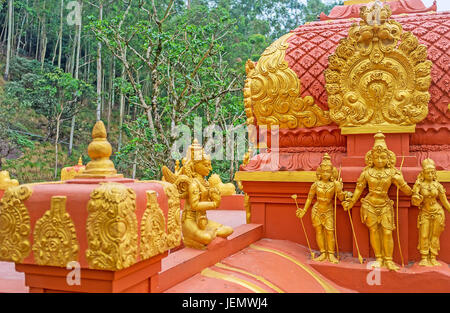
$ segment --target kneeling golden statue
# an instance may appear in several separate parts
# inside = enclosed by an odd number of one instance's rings
[[[431,159],[425,159],[422,163],[422,170],[417,179],[413,188],[412,204],[419,207],[420,211],[418,218],[417,225],[419,232],[419,237],[418,248],[421,255],[421,260],[418,265],[425,266],[437,266],[442,265],[436,260],[440,247],[440,243],[439,238],[445,226],[445,215],[444,210],[437,200],[438,198],[444,207],[450,212],[450,204],[447,199],[444,187],[437,181],[435,162]]]
[[[163,175],[165,180],[176,185],[180,193],[180,197],[186,200],[182,216],[182,222],[183,242],[185,246],[200,249],[205,249],[210,242],[218,236],[223,238],[227,237],[234,232],[231,227],[222,225],[207,218],[206,210],[218,209],[221,199],[220,190],[216,187],[212,187],[206,179],[212,169],[209,156],[205,155],[203,148],[199,145],[196,139],[189,148],[186,158],[182,161],[182,167],[178,169],[173,174],[165,165],[163,168]]]

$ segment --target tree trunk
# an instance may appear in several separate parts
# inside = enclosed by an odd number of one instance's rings
[[[78,80],[79,78],[80,55],[81,47],[81,39],[82,23],[80,20],[80,24],[78,26],[77,47],[76,60],[75,73],[74,78]],[[71,156],[73,148],[73,140],[75,128],[76,119],[76,115],[74,114],[72,118],[71,125],[70,137],[69,144],[68,155]],[[80,0],[80,12],[82,9],[82,3]]]
[[[97,70],[97,121],[101,120],[102,98],[102,54],[101,56],[102,50],[102,45],[100,41],[98,43]],[[103,18],[103,1],[101,0],[99,4],[99,21],[102,22]]]
[[[46,20],[46,12],[45,14],[46,1],[44,1],[43,8],[44,10],[42,22],[42,26],[41,45],[41,69],[43,69],[45,60],[47,45],[47,41],[46,27],[47,29]]]
[[[4,78],[6,81],[9,79],[9,75],[11,56],[11,51],[12,35],[13,31],[12,27],[13,23],[13,0],[9,0],[8,3],[8,37],[7,50],[7,54],[5,70]]]
[[[63,30],[63,25],[64,7],[64,0],[61,0],[60,17],[60,22],[59,41],[59,45],[58,64],[58,68],[61,68],[62,50],[62,46]]]
[[[60,124],[60,120],[61,114],[59,114],[57,118],[56,134],[55,141],[55,163],[54,178],[57,179],[58,165],[58,144],[59,136]],[[60,101],[62,101],[61,99]]]
[[[21,44],[22,36],[23,31],[25,22],[28,18],[28,12],[29,11],[25,10],[25,14],[21,24],[21,26],[18,39],[17,42],[16,56],[19,56],[20,44]],[[28,8],[28,0],[27,0],[26,5]],[[25,45],[24,46],[25,48]]]
[[[118,147],[118,151],[122,150],[121,149],[122,141],[122,131],[124,114],[125,98],[125,96],[122,90],[122,88],[120,88],[120,108],[119,127],[119,132]],[[121,76],[123,82],[124,81],[126,77],[125,67],[123,64],[122,68],[122,72]],[[126,49],[125,51],[125,59],[126,57]]]

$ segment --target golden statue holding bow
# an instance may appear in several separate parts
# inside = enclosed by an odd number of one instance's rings
[[[420,211],[418,218],[417,225],[419,229],[419,239],[418,246],[421,256],[421,260],[418,265],[425,266],[437,266],[442,265],[436,260],[440,247],[439,237],[445,226],[445,215],[444,210],[437,200],[438,199],[447,210],[450,211],[450,204],[447,199],[444,187],[437,181],[435,162],[431,159],[425,159],[422,163],[422,170],[417,179],[413,188],[412,204],[419,207]]]
[[[376,267],[386,266],[389,270],[398,270],[398,266],[393,261],[393,256],[394,242],[392,233],[395,228],[393,202],[387,194],[393,182],[404,194],[411,195],[412,191],[404,179],[401,172],[395,168],[396,158],[395,154],[387,148],[384,136],[380,131],[374,136],[375,140],[373,148],[366,154],[365,158],[366,166],[357,181],[356,189],[352,198],[349,202],[343,204],[345,210],[351,209],[358,200],[368,184],[369,192],[365,198],[361,200],[362,204],[361,209],[361,221],[369,228],[370,236],[370,242],[376,258],[376,261],[373,266]]]
[[[208,244],[217,236],[225,238],[234,232],[231,227],[222,225],[207,218],[206,210],[218,209],[221,201],[221,195],[220,190],[216,187],[211,186],[205,178],[212,170],[210,157],[204,153],[203,149],[195,138],[192,145],[189,147],[186,158],[182,159],[182,168],[177,168],[173,174],[165,165],[162,169],[165,180],[176,185],[180,193],[180,197],[186,200],[182,215],[182,222],[183,242],[185,246],[200,249],[205,249]]]

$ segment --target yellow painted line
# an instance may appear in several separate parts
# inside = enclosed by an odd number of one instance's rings
[[[228,281],[237,284],[246,288],[250,290],[255,293],[269,293],[269,291],[262,288],[252,283],[236,277],[218,272],[213,270],[209,268],[205,268],[201,273],[201,275],[212,278]]]
[[[306,266],[304,264],[290,256],[282,252],[277,250],[259,246],[252,244],[248,247],[258,250],[273,253],[287,259],[300,267],[316,280],[322,287],[325,291],[327,293],[339,293],[339,291],[331,285],[325,281],[319,276]]]
[[[274,284],[267,280],[263,277],[249,272],[239,268],[229,266],[222,263],[216,263],[215,266],[228,270],[238,272],[252,277],[263,283],[269,287],[275,290],[279,293],[285,293],[285,292]]]

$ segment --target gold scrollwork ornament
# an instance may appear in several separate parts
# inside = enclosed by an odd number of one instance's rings
[[[340,126],[385,125],[411,126],[423,120],[428,115],[428,104],[430,97],[428,90],[431,83],[431,72],[432,62],[427,59],[427,50],[426,46],[419,44],[417,38],[410,32],[403,32],[401,24],[388,18],[392,15],[389,4],[381,7],[376,5],[370,8],[362,7],[360,13],[362,20],[359,24],[353,24],[349,31],[348,37],[341,40],[334,54],[329,57],[329,67],[325,72],[326,87],[331,119]],[[379,21],[372,20],[373,16],[379,16]]]
[[[255,117],[258,125],[279,125],[281,129],[305,128],[316,127],[331,124],[328,111],[322,110],[319,106],[314,103],[314,99],[310,96],[300,98],[301,88],[300,81],[296,73],[289,67],[288,63],[285,59],[286,51],[289,46],[288,40],[294,33],[290,33],[283,36],[276,41],[265,50],[256,64],[250,60],[246,64],[247,77],[244,88],[244,102],[248,125],[254,124]]]
[[[31,246],[29,238],[31,230],[29,213],[24,203],[32,194],[32,189],[26,185],[8,188],[0,201],[0,260],[5,261],[10,261],[20,263],[28,256],[31,250]]]
[[[51,201],[51,208],[45,213],[43,217],[38,220],[36,224],[33,237],[34,239],[33,249],[35,261],[39,265],[66,267],[69,262],[78,260],[78,255],[79,247],[74,224],[69,214],[66,210],[66,196],[54,196]]]
[[[164,214],[157,201],[157,196],[155,191],[147,191],[147,208],[144,213],[141,223],[141,232],[140,255],[143,260],[150,258],[167,250],[167,235],[165,231],[166,224]]]
[[[91,194],[91,198],[88,204],[87,236],[88,242],[88,249],[85,254],[90,268],[108,270],[120,270],[135,264],[137,259],[138,245],[138,229],[137,220],[135,212],[136,208],[136,196],[133,190],[120,183],[105,183],[94,190]]]

